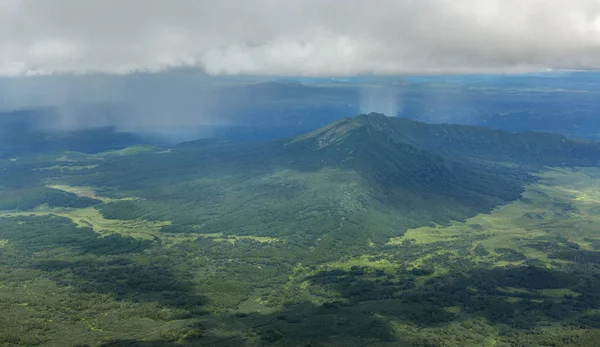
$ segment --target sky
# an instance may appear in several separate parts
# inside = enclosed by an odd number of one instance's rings
[[[600,0],[285,0],[84,0],[0,0],[0,76],[17,76],[96,72],[126,74],[137,71],[157,71],[177,67],[194,67],[214,75],[332,76],[370,74],[421,74],[534,71],[549,69],[600,69]]]

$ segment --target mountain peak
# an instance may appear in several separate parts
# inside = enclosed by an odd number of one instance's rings
[[[570,139],[556,134],[531,132],[515,133],[472,126],[445,124],[429,124],[397,117],[388,117],[383,114],[372,112],[342,119],[309,133],[297,137],[288,143],[318,150],[326,148],[339,149],[343,147],[352,151],[365,146],[383,148],[393,146],[406,145],[462,161],[490,161],[523,165],[528,167],[561,166],[565,165],[578,166],[598,165],[600,161],[600,143]]]
[[[389,117],[382,113],[372,112],[371,112],[367,114],[359,114],[354,117],[355,118],[359,119],[372,120],[387,120]]]
[[[315,149],[318,149],[330,146],[341,142],[357,129],[363,126],[362,122],[360,122],[358,117],[346,117],[348,118],[343,118],[328,125],[306,134],[297,137],[288,143],[288,145],[293,144],[314,144]]]
[[[390,118],[380,113],[373,112],[368,114],[360,114],[353,117],[348,117],[342,118],[326,126],[306,134],[297,137],[287,144],[301,143],[306,144],[310,143],[314,145],[315,149],[319,149],[344,143],[354,137],[353,135],[363,137],[367,135],[371,138],[378,133],[387,133],[393,131],[393,127],[390,123]]]

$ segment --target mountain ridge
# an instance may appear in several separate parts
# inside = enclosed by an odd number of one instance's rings
[[[362,128],[372,139],[375,134],[383,137],[382,140],[394,143],[402,143],[454,158],[486,160],[502,162],[513,162],[530,167],[573,165],[590,166],[600,166],[600,143],[591,140],[571,139],[559,134],[540,132],[512,132],[475,126],[450,124],[430,124],[398,117],[388,117],[379,113],[370,113],[342,119],[304,135],[295,138],[287,144],[302,143],[306,144],[313,140],[317,140],[317,149],[341,141],[342,137],[346,137]]]
[[[301,239],[303,244],[335,248],[335,238],[363,248],[369,239],[382,244],[389,238],[400,235],[404,230],[432,223],[446,223],[452,220],[462,220],[519,198],[525,185],[535,180],[533,173],[553,164],[578,165],[595,165],[599,151],[597,143],[576,141],[553,135],[516,134],[467,126],[433,125],[372,113],[343,119],[293,139],[272,141],[243,141],[201,140],[182,143],[169,149],[115,156],[102,156],[102,161],[82,155],[81,163],[94,168],[71,172],[39,170],[30,177],[22,174],[15,161],[2,173],[5,178],[17,178],[21,188],[35,187],[40,177],[64,186],[95,186],[104,191],[118,192],[115,197],[139,197],[139,199],[102,203],[95,207],[106,219],[166,221],[172,222],[164,232],[219,233]],[[57,164],[51,161],[44,165],[36,162],[36,167],[53,167]],[[332,241],[325,246],[322,235],[330,235]],[[542,157],[532,162],[527,160],[541,153]],[[555,154],[549,159],[542,156],[548,151]],[[579,151],[579,157],[572,155],[575,150]],[[31,191],[32,201],[37,192]]]

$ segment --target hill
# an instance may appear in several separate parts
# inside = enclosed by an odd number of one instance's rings
[[[128,155],[89,158],[84,164],[95,168],[49,179],[58,185],[93,186],[117,198],[135,196],[135,200],[103,202],[96,207],[105,218],[115,220],[142,220],[170,222],[162,232],[185,234],[215,234],[285,238],[304,245],[317,247],[320,253],[335,257],[341,241],[350,250],[360,251],[371,242],[383,243],[408,229],[431,223],[445,224],[452,220],[462,220],[518,198],[526,185],[535,179],[530,173],[547,165],[593,166],[597,164],[600,150],[596,143],[567,139],[558,135],[531,133],[517,134],[468,126],[450,125],[432,125],[375,114],[343,119],[304,135],[286,141],[247,142],[216,140],[202,140],[183,143],[166,152],[158,150]]]
[[[547,166],[574,165],[592,166],[600,164],[600,146],[598,142],[567,138],[559,134],[539,132],[511,132],[474,126],[450,124],[429,124],[403,118],[387,117],[382,114],[373,113],[366,115],[359,115],[353,118],[346,118],[310,133],[299,137],[292,142],[298,142],[314,140],[321,146],[340,141],[352,132],[363,131],[371,143],[375,141],[409,145],[463,161],[470,160],[504,162],[522,165],[532,168]]]
[[[434,125],[372,114],[346,118],[296,138],[273,141],[236,141],[210,139],[188,142],[169,148],[136,145],[119,150],[109,135],[102,144],[111,151],[73,152],[65,149],[89,147],[84,133],[65,135],[70,141],[48,137],[38,151],[18,149],[0,160],[0,307],[4,314],[1,320],[0,345],[40,346],[67,345],[132,346],[295,346],[318,345],[361,346],[367,345],[452,346],[471,345],[596,346],[600,307],[597,228],[600,212],[598,144],[541,133],[513,133],[468,126]]]

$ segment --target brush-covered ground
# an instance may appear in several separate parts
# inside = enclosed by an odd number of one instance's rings
[[[278,151],[260,144],[211,141],[181,145],[170,150],[141,146],[94,154],[67,152],[20,155],[0,160],[0,345],[12,346],[568,346],[598,346],[600,334],[600,168],[591,166],[549,167],[541,164],[526,170],[512,168],[534,162],[537,134],[524,140],[527,150],[513,151],[509,144],[513,135],[469,136],[464,128],[414,126],[415,138],[406,141],[396,133],[381,134],[385,118],[348,120],[278,145]],[[572,160],[597,156],[594,147],[578,147],[552,136],[544,145],[558,164],[564,159],[549,141],[559,143],[558,149],[586,154]],[[493,164],[478,159],[482,147],[459,138],[495,138],[506,146],[483,153]],[[430,130],[454,139],[454,146],[424,133]],[[419,136],[430,137],[420,149],[415,148]],[[437,144],[451,159],[442,159]]]

